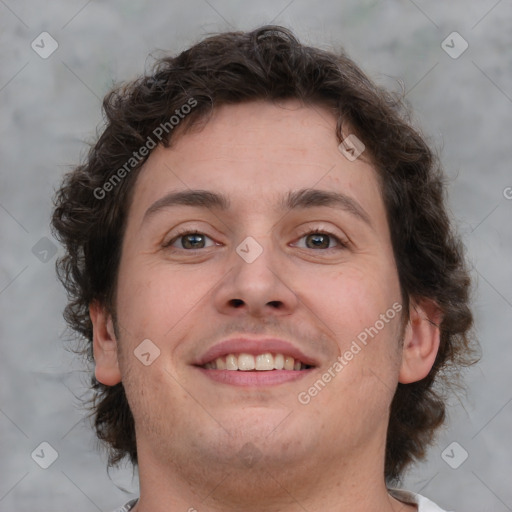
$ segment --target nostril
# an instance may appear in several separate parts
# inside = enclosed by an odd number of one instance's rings
[[[243,305],[243,300],[239,299],[233,299],[229,302],[231,302],[233,306],[238,307],[242,305]]]

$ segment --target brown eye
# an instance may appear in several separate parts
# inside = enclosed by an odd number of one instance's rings
[[[340,240],[338,237],[331,233],[320,231],[309,231],[311,232],[304,233],[299,240],[305,239],[305,245],[299,245],[299,247],[309,249],[323,249],[325,250],[339,248],[344,248],[347,244]]]
[[[326,234],[320,233],[316,233],[314,234],[310,234],[306,236],[306,245],[310,248],[329,248],[330,242],[330,236]]]
[[[175,237],[164,246],[167,247],[172,247],[177,249],[186,250],[202,249],[206,247],[206,239],[211,240],[211,238],[204,234],[199,232],[185,232],[187,233],[182,233]],[[178,242],[178,246],[174,245]]]

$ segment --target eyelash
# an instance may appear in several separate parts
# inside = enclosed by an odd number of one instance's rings
[[[301,233],[298,239],[300,239],[311,234],[317,234],[326,235],[334,239],[337,243],[339,247],[333,247],[321,250],[325,252],[338,249],[339,250],[348,248],[348,242],[342,240],[336,235],[328,230],[313,228]],[[172,244],[176,241],[182,237],[186,235],[203,235],[211,239],[211,237],[200,231],[196,230],[183,229],[183,230],[177,232],[175,236],[168,242],[163,245],[164,248],[171,248]],[[179,249],[173,248],[171,249],[189,252],[202,249]]]

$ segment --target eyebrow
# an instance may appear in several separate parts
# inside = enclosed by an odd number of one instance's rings
[[[280,210],[287,211],[320,207],[338,208],[358,217],[372,228],[372,224],[369,215],[357,201],[348,195],[338,192],[306,188],[293,191],[289,191],[282,199],[278,206]],[[231,202],[225,194],[198,189],[171,192],[154,202],[146,211],[143,218],[143,222],[161,210],[177,206],[186,206],[223,211],[229,210]]]
[[[300,209],[304,209],[322,206],[341,209],[357,217],[371,227],[373,227],[369,216],[362,206],[353,198],[343,193],[338,192],[315,189],[308,188],[295,191],[289,191],[280,208],[287,210]]]

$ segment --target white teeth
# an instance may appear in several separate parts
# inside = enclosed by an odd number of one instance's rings
[[[251,354],[242,353],[240,354],[230,354],[225,357],[220,357],[215,360],[205,364],[203,368],[210,369],[239,371],[248,371],[255,370],[260,371],[283,370],[298,370],[305,369],[307,366],[290,356],[286,356],[282,354],[263,353],[255,356]]]
[[[226,370],[238,370],[238,364],[236,356],[232,354],[229,354],[226,358]]]
[[[276,354],[274,357],[274,369],[281,370],[284,368],[284,356],[281,354]]]
[[[287,370],[293,370],[294,368],[294,358],[290,357],[291,356],[286,356],[284,362],[284,369]]]
[[[238,369],[244,371],[254,370],[255,368],[255,357],[249,354],[240,354],[238,357]]]
[[[256,370],[273,370],[274,368],[274,359],[271,353],[267,353],[256,356],[255,367]]]

